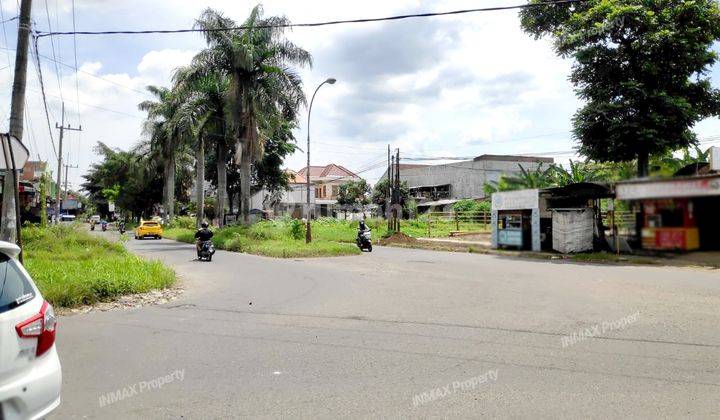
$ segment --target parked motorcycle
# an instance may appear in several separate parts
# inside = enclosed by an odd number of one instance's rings
[[[368,252],[372,252],[371,229],[367,229],[363,231],[358,231],[358,235],[356,239],[356,243],[360,250],[363,251],[367,250]]]
[[[101,227],[103,232],[107,231],[107,226],[108,226],[107,222],[103,221],[102,223],[101,221]]]
[[[124,234],[126,230],[125,228],[125,224],[124,222],[120,222],[118,225],[118,229],[121,235],[123,235]]]
[[[203,261],[204,260],[210,262],[215,252],[214,245],[212,241],[203,241],[200,246],[200,250],[198,252],[198,260]]]
[[[90,226],[90,230],[93,231],[95,230],[95,223],[93,223],[91,222]]]

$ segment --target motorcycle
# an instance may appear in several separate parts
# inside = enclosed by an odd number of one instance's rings
[[[95,229],[95,224],[93,223],[91,223],[90,228],[91,231],[94,231]]]
[[[368,252],[372,252],[371,230],[369,229],[363,231],[359,231],[356,239],[356,243],[360,250],[363,251],[367,250]]]
[[[101,226],[103,232],[107,231],[107,222],[103,222],[102,221]]]
[[[200,246],[200,250],[198,252],[198,259],[201,261],[205,260],[206,261],[211,262],[213,256],[215,252],[214,245],[212,241],[203,241]]]
[[[119,233],[122,235],[125,233],[125,223],[120,222],[118,226]]]

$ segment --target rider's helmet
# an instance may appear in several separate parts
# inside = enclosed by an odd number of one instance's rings
[[[202,222],[201,225],[201,227],[205,229],[209,227],[207,226],[209,226],[207,222]]]

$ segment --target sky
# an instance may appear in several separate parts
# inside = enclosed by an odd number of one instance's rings
[[[286,35],[313,55],[313,67],[300,69],[308,98],[317,85],[329,77],[337,78],[337,84],[323,86],[316,96],[312,113],[311,156],[313,165],[341,164],[373,183],[382,175],[388,147],[399,148],[403,159],[487,154],[534,154],[554,157],[561,163],[572,158],[571,117],[580,104],[567,78],[573,62],[556,57],[548,40],[536,40],[521,31],[516,10],[397,21],[294,29]],[[99,160],[93,150],[98,141],[127,151],[142,138],[143,113],[137,109],[137,104],[152,97],[144,90],[147,85],[169,86],[174,69],[187,64],[205,44],[201,33],[160,35],[66,36],[40,38],[38,48],[51,125],[45,117],[36,63],[29,63],[24,142],[35,159],[48,160],[55,174],[57,162],[50,131],[57,147],[59,124],[65,102],[65,123],[75,127],[82,126],[82,132],[66,131],[63,155],[73,168],[69,169],[70,186],[77,188],[90,165]],[[205,8],[211,7],[240,23],[256,3],[233,0],[202,1],[198,0],[73,0],[51,0],[33,0],[33,15],[36,30],[72,31],[74,11],[76,30],[188,29]],[[518,4],[523,0],[383,1],[269,0],[262,3],[266,16],[283,15],[296,23],[483,7]],[[0,58],[0,130],[7,131],[18,20],[3,23]],[[306,113],[304,109],[295,134],[300,149],[286,161],[286,166],[297,171],[306,164]],[[694,127],[701,139],[720,136],[720,118],[710,118]],[[18,1],[1,0],[2,21],[18,15]],[[720,64],[710,72],[714,86],[720,86]]]

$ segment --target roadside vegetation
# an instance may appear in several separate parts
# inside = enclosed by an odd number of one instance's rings
[[[250,226],[234,225],[214,230],[213,241],[217,249],[283,258],[335,256],[360,254],[355,244],[358,225],[358,221],[321,218],[314,221],[312,226],[313,240],[310,244],[305,244],[305,226],[300,220],[283,218],[274,220],[260,221]],[[195,230],[194,226],[195,220],[189,217],[176,217],[169,227],[164,230],[164,237],[187,243],[193,243]],[[402,220],[401,225],[402,232],[412,237],[428,237],[428,221],[427,216],[412,220]],[[431,222],[431,237],[445,237],[457,229],[454,221],[439,220]],[[373,239],[377,240],[390,234],[387,229],[387,222],[382,219],[367,219],[367,225],[372,229]],[[485,225],[477,225],[478,230],[484,229]]]
[[[361,253],[354,243],[356,233],[350,228],[350,224],[342,222],[334,223],[325,223],[314,225],[313,240],[310,244],[305,244],[305,228],[301,221],[289,219],[279,219],[270,221],[261,221],[249,226],[235,225],[213,230],[214,234],[213,241],[216,248],[230,251],[247,253],[279,258],[292,258],[355,255]],[[195,230],[187,225],[194,224],[194,219],[179,217],[174,220],[173,226],[165,230],[164,234],[166,238],[174,239],[182,242],[193,243]]]
[[[121,295],[146,292],[171,286],[175,280],[174,272],[158,261],[146,261],[129,253],[121,244],[93,236],[72,226],[58,225],[44,228],[30,226],[24,228],[22,232],[24,245],[24,264],[46,300],[58,307],[71,307],[111,300]]]

